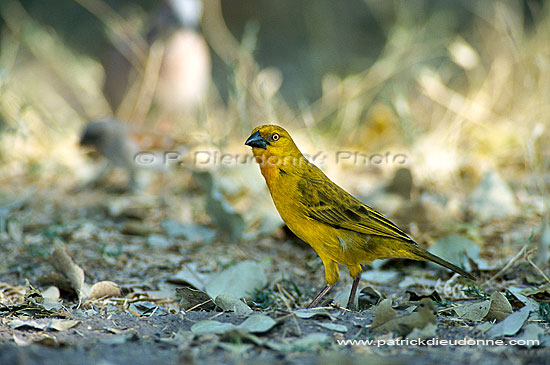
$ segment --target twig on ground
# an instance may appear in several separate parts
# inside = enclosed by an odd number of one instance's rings
[[[521,258],[525,251],[528,245],[524,245],[520,251],[498,272],[492,277],[485,281],[486,284],[494,280],[503,274],[509,269]]]

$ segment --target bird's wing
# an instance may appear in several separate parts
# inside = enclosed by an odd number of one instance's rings
[[[390,221],[382,215],[358,200],[334,183],[319,170],[315,167],[314,173],[304,175],[298,184],[298,188],[301,194],[299,203],[305,207],[306,213],[310,218],[334,227],[353,231],[364,234],[382,236],[396,239],[402,241],[414,242],[409,236]]]

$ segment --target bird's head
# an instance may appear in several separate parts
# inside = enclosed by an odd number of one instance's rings
[[[255,128],[249,138],[246,140],[245,145],[252,147],[253,153],[258,163],[263,164],[281,165],[282,164],[286,165],[305,159],[287,131],[282,127],[275,125],[263,125]]]

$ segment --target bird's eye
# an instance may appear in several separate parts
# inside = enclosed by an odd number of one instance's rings
[[[278,141],[280,139],[280,135],[277,133],[273,133],[272,136],[272,140],[274,141]]]

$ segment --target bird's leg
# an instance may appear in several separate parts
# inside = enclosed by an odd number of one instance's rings
[[[350,294],[346,308],[351,310],[354,306],[356,291],[357,291],[359,282],[361,278],[361,272],[359,272],[355,277],[353,281],[351,290]]]
[[[322,298],[333,286],[334,285],[326,285],[324,289],[321,291],[319,293],[307,307],[308,309],[313,307],[317,305],[318,303]]]

